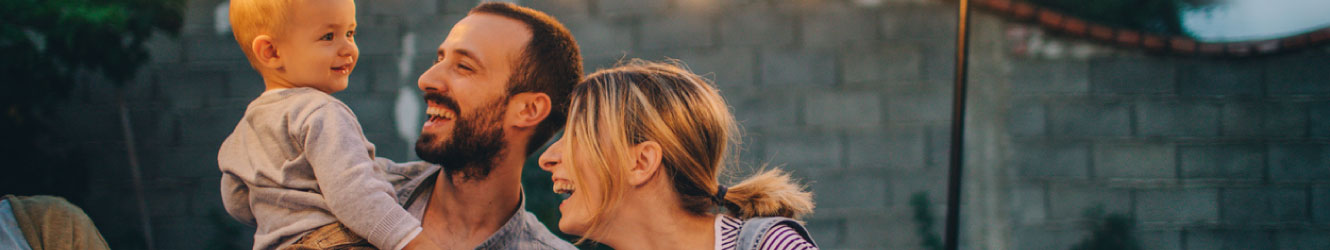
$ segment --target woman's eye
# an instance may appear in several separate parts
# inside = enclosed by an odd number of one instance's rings
[[[321,37],[320,36],[320,40],[332,40],[333,38],[333,33],[329,32],[330,33],[327,33]]]

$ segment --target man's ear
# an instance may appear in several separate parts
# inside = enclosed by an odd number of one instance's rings
[[[260,35],[253,39],[251,46],[251,51],[253,51],[256,61],[264,67],[276,70],[280,70],[283,66],[276,48],[275,47],[272,37],[268,35]]]
[[[543,93],[529,92],[515,94],[510,99],[509,106],[509,110],[514,112],[509,112],[510,125],[513,126],[527,128],[533,128],[541,123],[548,116],[551,111],[551,101],[548,95]]]
[[[651,141],[646,141],[633,146],[631,149],[633,163],[629,171],[629,184],[632,186],[640,186],[648,183],[661,172],[662,166],[662,151],[661,147],[657,142]]]

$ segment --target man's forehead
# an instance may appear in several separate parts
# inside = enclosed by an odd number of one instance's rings
[[[448,52],[454,50],[464,50],[469,51],[479,56],[483,54],[492,54],[513,56],[525,46],[531,37],[531,31],[522,23],[513,19],[497,15],[480,13],[468,15],[454,26],[439,48],[443,52]]]

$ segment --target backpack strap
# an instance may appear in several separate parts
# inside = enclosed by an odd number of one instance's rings
[[[736,250],[757,250],[761,247],[762,241],[772,228],[778,225],[784,225],[793,229],[797,232],[808,242],[814,246],[818,246],[806,229],[797,221],[790,218],[782,217],[755,217],[744,221],[741,225],[736,245]]]

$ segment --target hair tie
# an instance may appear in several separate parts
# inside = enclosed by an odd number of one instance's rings
[[[725,199],[724,198],[727,192],[727,187],[723,185],[718,185],[718,190],[714,197],[715,200],[717,204],[723,205],[725,203]]]

